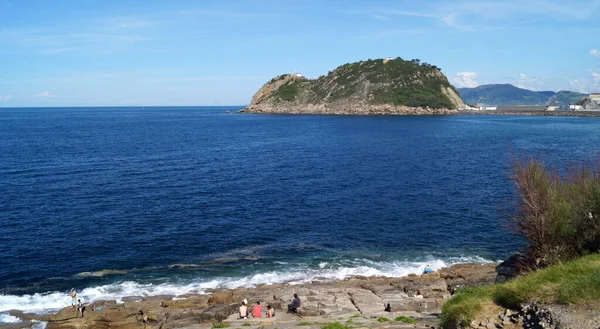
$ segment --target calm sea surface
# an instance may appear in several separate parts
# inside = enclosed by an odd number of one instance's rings
[[[166,107],[162,108],[78,108],[0,109],[0,312],[13,308],[38,311],[58,308],[71,303],[64,293],[74,286],[86,300],[134,295],[177,294],[217,287],[235,287],[269,283],[335,279],[356,275],[398,276],[419,272],[426,263],[438,268],[460,262],[499,260],[522,247],[522,242],[506,229],[506,213],[515,199],[509,176],[513,159],[533,155],[558,168],[598,159],[600,140],[600,118],[559,117],[457,116],[442,117],[237,115],[223,112],[240,108]]]

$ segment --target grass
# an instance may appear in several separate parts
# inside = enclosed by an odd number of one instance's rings
[[[300,326],[309,326],[314,324],[311,322],[301,322],[295,325]]]
[[[390,319],[389,319],[385,317],[379,317],[377,321],[381,323],[386,322],[390,322]]]
[[[502,307],[512,309],[518,308],[522,303],[535,300],[544,303],[571,304],[600,304],[600,255],[594,254],[566,263],[540,270],[506,283],[485,287],[469,288],[461,290],[444,305],[441,316],[441,324],[443,328],[454,328],[457,323],[468,323],[481,313],[491,307]]]
[[[212,327],[213,329],[222,328],[226,328],[230,327],[230,325],[225,323],[216,323],[212,325]]]
[[[406,323],[413,324],[417,323],[417,320],[409,317],[403,316],[399,316],[395,318],[395,321],[403,322]]]
[[[252,325],[248,322],[244,322],[241,326],[250,326]]]

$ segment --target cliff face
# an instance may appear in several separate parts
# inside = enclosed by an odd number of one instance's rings
[[[254,96],[250,105],[240,112],[262,113],[312,113],[335,114],[451,114],[458,108],[463,107],[464,103],[456,91],[437,67],[425,63],[421,64],[418,60],[406,61],[399,58],[391,60],[371,60],[342,65],[326,75],[313,80],[291,74],[281,75],[266,83]]]

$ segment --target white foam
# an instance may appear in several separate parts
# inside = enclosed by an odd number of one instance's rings
[[[0,323],[17,323],[22,321],[19,318],[5,313],[0,313]]]
[[[34,320],[31,321],[34,322],[33,326],[30,328],[35,329],[45,329],[47,324],[47,322],[38,321]]]
[[[299,284],[315,281],[322,281],[343,280],[351,277],[360,276],[400,277],[412,274],[421,274],[427,263],[435,271],[445,267],[460,263],[483,263],[490,262],[480,257],[458,257],[450,258],[445,261],[430,256],[418,261],[399,261],[379,262],[362,259],[363,260],[346,261],[344,265],[336,264],[332,262],[321,262],[315,269],[305,264],[301,264],[289,269],[252,274],[244,277],[227,277],[207,279],[201,278],[182,283],[144,284],[130,281],[86,288],[78,292],[78,297],[85,303],[90,303],[96,300],[115,300],[119,303],[123,303],[122,298],[130,296],[146,296],[169,295],[177,296],[189,293],[204,293],[209,289],[251,287],[263,284],[269,285],[282,283]],[[41,314],[50,313],[71,305],[71,299],[67,292],[50,292],[38,294],[18,296],[14,295],[0,295],[0,313],[13,309]]]

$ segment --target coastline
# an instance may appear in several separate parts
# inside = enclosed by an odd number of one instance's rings
[[[312,104],[303,106],[289,105],[271,106],[273,105],[258,104],[260,105],[251,105],[236,112],[237,113],[264,114],[317,115],[485,115],[508,116],[545,116],[576,117],[600,117],[600,111],[513,111],[505,111],[463,110],[441,109],[387,105],[364,105],[342,106],[330,106],[321,104],[317,105]]]
[[[419,107],[397,106],[385,104],[370,105],[360,104],[350,105],[346,104],[340,106],[320,104],[316,105],[312,104],[306,105],[277,105],[260,104],[256,105],[251,105],[241,110],[236,113],[275,114],[309,114],[332,115],[455,115],[459,111],[450,109],[435,109]]]
[[[511,116],[564,116],[587,117],[600,117],[600,111],[539,111],[535,112],[527,111],[518,111],[511,112],[491,110],[461,110],[456,113],[459,115],[488,115]]]
[[[207,294],[198,294],[151,296],[134,296],[122,298],[121,304],[114,300],[96,301],[88,305],[84,318],[78,318],[76,310],[70,307],[64,308],[54,314],[42,316],[16,311],[8,313],[26,321],[19,324],[0,325],[0,328],[20,328],[19,325],[33,324],[32,320],[47,322],[46,329],[97,328],[209,328],[216,322],[239,324],[250,321],[264,327],[271,326],[281,328],[290,323],[331,321],[329,317],[348,321],[354,318],[378,322],[380,317],[393,318],[404,316],[416,319],[418,328],[437,326],[440,309],[457,287],[490,284],[496,279],[495,263],[482,264],[458,264],[427,275],[410,275],[398,278],[376,277],[354,277],[340,281],[316,282],[295,285],[287,284],[263,285],[253,288],[221,289],[212,290]],[[239,302],[247,298],[252,306],[258,299],[265,310],[267,303],[276,309],[277,317],[270,319],[236,320]],[[286,313],[287,305],[295,292],[302,298],[301,318]],[[138,315],[140,310],[147,317],[147,321]],[[418,291],[422,292],[423,298],[414,297]],[[384,311],[386,304],[390,304],[389,312]]]

